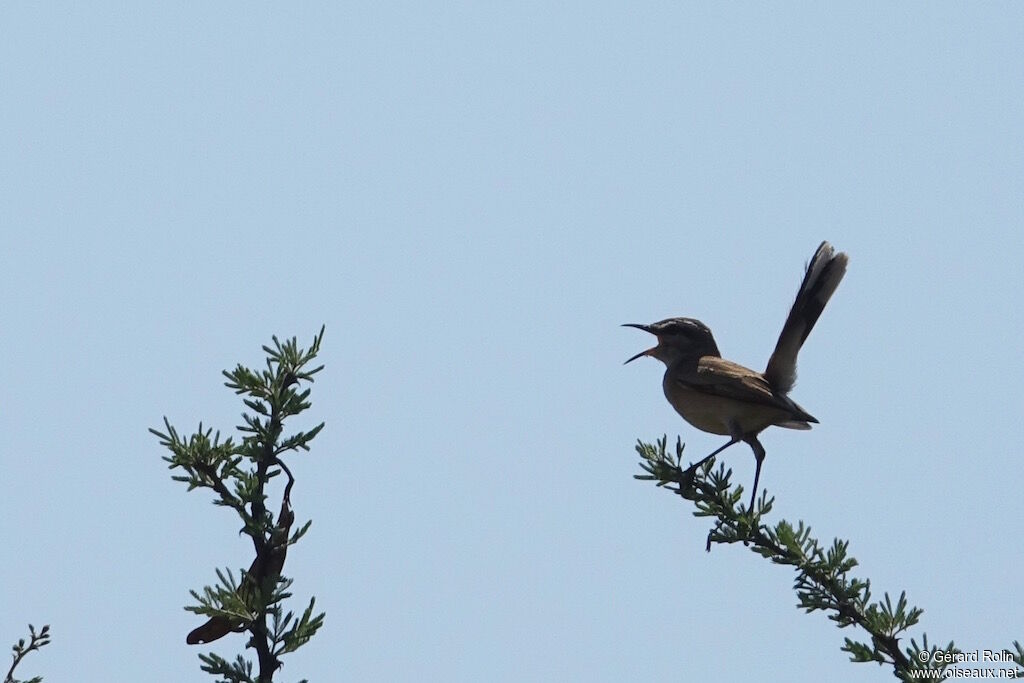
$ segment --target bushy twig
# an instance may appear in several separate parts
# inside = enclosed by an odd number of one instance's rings
[[[29,623],[30,638],[28,644],[22,637],[12,648],[12,662],[3,683],[41,683],[42,677],[34,677],[24,682],[14,678],[15,669],[29,653],[40,649],[50,643],[49,625],[44,625],[37,634],[33,625]]]
[[[846,638],[841,649],[851,655],[851,661],[892,665],[895,676],[903,680],[923,680],[922,670],[931,669],[941,674],[955,661],[958,650],[952,641],[944,648],[929,646],[927,636],[923,636],[921,646],[912,638],[910,647],[901,649],[899,640],[906,631],[918,623],[924,610],[909,605],[903,592],[894,602],[887,592],[880,601],[871,602],[870,582],[849,575],[858,563],[848,554],[849,542],[836,539],[826,548],[811,536],[811,528],[801,521],[795,526],[783,519],[772,527],[761,524],[762,517],[771,511],[773,500],[763,493],[752,511],[738,505],[743,496],[742,486],[731,487],[731,470],[722,465],[715,469],[713,459],[698,467],[683,467],[683,445],[678,438],[674,454],[667,449],[667,436],[651,445],[638,440],[636,448],[644,474],[634,475],[636,479],[653,481],[695,504],[694,516],[713,518],[715,522],[707,537],[706,550],[710,551],[712,544],[740,543],[776,564],[792,566],[796,572],[794,584],[799,607],[808,612],[823,611],[840,628],[855,626],[868,633],[869,643]],[[1015,640],[1017,676],[1024,677],[1024,652]]]
[[[296,338],[262,347],[267,356],[265,369],[258,371],[239,365],[232,371],[225,371],[226,386],[244,397],[240,442],[221,438],[219,433],[199,425],[197,432],[183,439],[165,417],[164,431],[150,430],[172,454],[163,457],[170,467],[185,472],[171,477],[186,484],[190,490],[207,488],[214,493],[214,504],[232,509],[242,521],[242,531],[252,539],[255,557],[248,570],[240,571],[237,580],[232,570],[217,570],[218,584],[191,593],[196,603],[185,608],[209,619],[186,637],[189,644],[209,643],[231,632],[249,632],[247,646],[256,650],[260,675],[252,678],[253,664],[240,656],[232,663],[213,653],[200,655],[203,669],[227,683],[269,683],[281,664],[280,657],[307,643],[323,623],[325,614],[312,615],[313,601],[298,621],[283,608],[292,580],[281,575],[287,552],[309,529],[308,521],[293,533],[294,515],[290,498],[295,479],[282,457],[290,451],[309,451],[309,444],[325,425],[283,436],[284,421],[310,408],[310,389],[299,389],[303,383],[311,383],[323,366],[309,367],[318,353],[324,330],[320,330],[309,349],[299,349]],[[287,479],[277,517],[267,507],[266,484],[283,473]]]

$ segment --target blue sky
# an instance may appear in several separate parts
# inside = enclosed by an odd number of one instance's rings
[[[166,416],[184,432],[200,422],[230,432],[243,408],[218,374],[239,362],[257,366],[272,333],[309,342],[322,323],[328,326],[307,426],[325,420],[328,428],[294,464],[296,514],[314,526],[287,559],[299,605],[312,594],[329,616],[320,636],[286,661],[283,680],[476,681],[881,680],[888,671],[847,663],[840,632],[823,615],[798,612],[790,573],[736,546],[703,552],[708,525],[672,495],[636,480],[635,440],[682,435],[695,459],[722,441],[688,427],[662,398],[658,362],[621,363],[650,340],[620,324],[688,314],[709,324],[727,358],[763,369],[809,256],[823,238],[850,254],[850,271],[804,348],[794,398],[821,421],[812,432],[766,431],[763,485],[777,498],[773,518],[804,519],[824,541],[845,537],[876,593],[903,591],[926,612],[913,636],[992,650],[1024,636],[1021,468],[1024,217],[1024,9],[1013,3],[702,4],[392,3],[286,5],[8,4],[1,9],[0,290],[3,294],[0,377],[0,525],[5,545],[0,638],[13,643],[28,622],[52,624],[53,643],[20,670],[50,680],[208,680],[183,637],[198,621],[181,606],[223,566],[248,566],[250,549],[230,514],[171,480],[149,428]],[[741,483],[753,476],[753,457],[738,446],[725,456]],[[230,657],[244,645],[238,636],[213,648]]]

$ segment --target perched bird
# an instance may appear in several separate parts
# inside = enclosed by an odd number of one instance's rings
[[[649,325],[625,324],[655,335],[659,344],[630,358],[626,364],[642,356],[655,357],[666,365],[663,387],[666,398],[685,420],[702,431],[729,436],[729,441],[693,466],[698,466],[740,440],[750,445],[757,460],[751,502],[752,512],[765,451],[757,436],[769,426],[806,430],[819,421],[787,396],[795,383],[797,354],[846,272],[849,257],[844,253],[835,253],[829,242],[822,242],[807,265],[806,272],[775,348],[763,374],[722,358],[710,329],[699,320],[683,317],[666,319]]]

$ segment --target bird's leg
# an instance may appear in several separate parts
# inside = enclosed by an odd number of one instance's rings
[[[740,441],[740,437],[734,436],[728,442],[705,457],[695,464],[690,466],[687,471],[695,472],[697,468],[730,446]]]
[[[758,440],[755,435],[745,440],[751,447],[754,453],[756,461],[756,467],[749,513],[753,514],[754,506],[756,499],[759,479],[762,463],[766,455],[765,450]]]

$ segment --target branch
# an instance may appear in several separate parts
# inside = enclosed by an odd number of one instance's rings
[[[870,603],[870,582],[849,576],[858,563],[848,552],[849,542],[835,539],[827,550],[811,534],[811,528],[800,522],[795,526],[784,520],[771,527],[761,524],[761,518],[771,511],[773,500],[763,493],[752,512],[738,505],[743,495],[742,485],[731,489],[731,472],[722,465],[715,471],[713,459],[699,466],[682,467],[684,446],[678,438],[674,455],[667,450],[667,436],[652,445],[638,440],[636,450],[642,459],[640,466],[647,474],[634,475],[636,479],[652,481],[695,503],[694,516],[714,518],[715,522],[707,537],[706,550],[710,552],[712,544],[740,543],[776,564],[793,566],[797,574],[793,585],[799,599],[798,606],[808,612],[823,610],[840,629],[856,625],[870,636],[870,645],[846,638],[841,650],[851,654],[851,661],[893,665],[895,676],[904,680],[921,679],[921,669],[945,670],[953,661],[944,661],[937,653],[959,653],[953,643],[942,649],[929,647],[926,635],[921,646],[913,639],[910,647],[900,650],[900,636],[919,621],[924,610],[909,606],[903,592],[895,604],[887,593],[881,601]],[[1020,659],[1018,676],[1024,676],[1024,653],[1015,641]]]
[[[288,547],[295,544],[310,527],[308,520],[292,535],[295,517],[290,497],[296,479],[281,457],[288,451],[309,451],[308,443],[324,428],[322,423],[310,431],[283,436],[285,420],[310,408],[309,389],[298,390],[302,382],[311,382],[323,365],[307,371],[306,366],[316,357],[324,331],[323,327],[308,350],[299,349],[295,338],[282,342],[273,336],[273,346],[262,347],[267,354],[266,369],[258,371],[239,365],[232,371],[225,371],[226,385],[242,397],[248,411],[242,413],[241,441],[236,444],[201,428],[185,441],[164,418],[165,431],[150,430],[171,453],[163,459],[187,474],[171,477],[188,484],[189,490],[206,487],[216,493],[215,504],[232,508],[243,521],[242,531],[252,539],[255,556],[248,570],[241,572],[237,583],[231,571],[217,571],[219,583],[191,593],[196,602],[185,609],[207,617],[207,621],[187,635],[188,644],[210,643],[230,633],[249,632],[246,647],[256,650],[259,667],[258,677],[252,678],[253,664],[240,656],[232,663],[212,653],[200,656],[203,670],[232,683],[269,683],[282,664],[279,656],[293,651],[310,639],[323,623],[324,614],[312,615],[313,600],[301,618],[293,623],[293,613],[284,614],[282,604],[289,596],[290,579],[282,575]],[[267,484],[282,472],[288,477],[276,520],[267,508]]]
[[[4,683],[21,683],[14,678],[15,669],[29,653],[40,649],[50,643],[49,629],[49,625],[44,625],[37,635],[33,625],[29,623],[30,640],[27,645],[22,637],[12,648],[12,663],[4,679]],[[41,683],[42,677],[35,677],[23,683]]]

